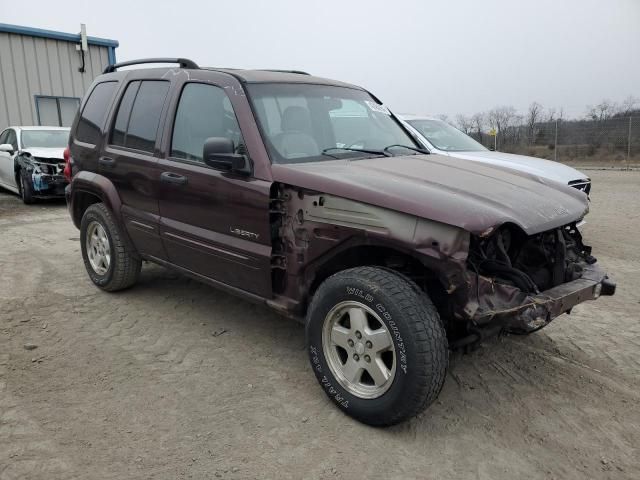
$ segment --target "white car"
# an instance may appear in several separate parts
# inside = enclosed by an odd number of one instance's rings
[[[30,204],[37,198],[64,198],[64,190],[69,181],[63,176],[64,164],[64,151],[68,144],[69,128],[61,127],[37,126],[13,126],[5,129],[0,135],[0,186],[20,195],[25,203]]]
[[[514,169],[555,181],[574,187],[589,194],[591,187],[591,181],[588,176],[577,170],[561,163],[539,158],[493,151],[489,150],[475,140],[456,128],[441,120],[424,116],[404,115],[397,116],[411,127],[413,132],[418,134],[418,138],[425,148],[432,153],[451,156],[468,160],[481,162]]]

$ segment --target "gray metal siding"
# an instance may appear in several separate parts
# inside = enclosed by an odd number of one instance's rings
[[[35,97],[39,95],[82,98],[94,78],[99,75],[108,64],[108,47],[89,44],[89,51],[85,53],[85,72],[80,74],[81,57],[75,46],[75,42],[34,37],[27,35],[0,32],[0,130],[9,125],[38,125]]]

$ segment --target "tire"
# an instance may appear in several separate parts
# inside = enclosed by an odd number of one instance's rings
[[[112,214],[103,203],[94,203],[86,210],[81,221],[80,236],[82,255],[87,273],[95,285],[106,291],[115,291],[127,288],[135,284],[139,277],[142,262],[127,244],[123,240],[121,229],[114,220]],[[97,237],[102,238],[95,250],[91,239]],[[104,260],[108,257],[108,261]]]
[[[438,312],[429,298],[417,285],[396,272],[374,267],[357,267],[340,272],[326,279],[317,290],[308,309],[306,324],[306,341],[312,367],[319,382],[330,399],[346,413],[361,422],[375,426],[387,426],[399,423],[420,413],[436,399],[443,386],[448,365],[448,342]],[[357,325],[364,325],[364,330],[359,333]]]
[[[23,201],[23,203],[29,205],[34,203],[35,201],[33,190],[33,186],[30,178],[28,178],[24,170],[20,170],[18,174],[20,195]]]

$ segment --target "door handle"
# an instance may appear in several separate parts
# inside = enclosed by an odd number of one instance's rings
[[[115,166],[115,160],[111,158],[107,157],[100,157],[98,160],[99,165],[104,166],[102,167],[107,167],[111,168]]]
[[[179,185],[183,185],[187,184],[187,177],[171,172],[163,172],[160,177],[161,182]]]

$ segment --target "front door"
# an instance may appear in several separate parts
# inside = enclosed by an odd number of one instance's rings
[[[271,268],[270,263],[271,247],[269,213],[270,182],[210,168],[203,161],[203,147],[206,139],[212,137],[225,137],[233,140],[237,152],[245,152],[244,141],[233,108],[223,88],[210,84],[186,82],[168,120],[173,122],[166,157],[159,161],[160,179],[160,228],[164,246],[171,262],[188,270],[234,287],[265,297],[271,297]]]

